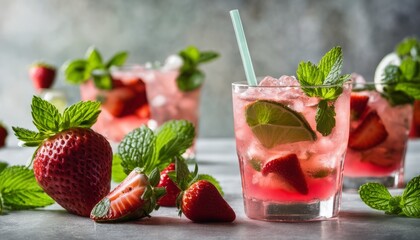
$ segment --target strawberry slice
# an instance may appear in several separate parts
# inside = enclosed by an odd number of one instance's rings
[[[140,168],[135,168],[126,178],[126,179],[113,190],[94,207],[91,212],[90,218],[97,222],[110,222],[131,220],[149,216],[150,212],[154,210],[157,197],[153,189],[147,176],[141,172]],[[151,190],[150,194],[144,193]],[[148,198],[143,197],[148,195]]]
[[[368,96],[360,95],[356,93],[352,92],[351,95],[350,104],[351,120],[356,120],[360,118],[363,114],[366,108],[369,98]]]
[[[288,155],[280,157],[265,163],[261,171],[262,175],[266,176],[270,173],[278,174],[280,176],[290,185],[298,192],[304,195],[308,194],[308,187],[306,182],[305,177],[296,154],[288,154]]]
[[[369,112],[367,116],[363,119],[361,124],[353,131],[350,134],[348,146],[352,149],[357,150],[364,150],[369,149],[378,145],[387,139],[388,133],[382,121],[377,112],[373,110],[373,111]]]

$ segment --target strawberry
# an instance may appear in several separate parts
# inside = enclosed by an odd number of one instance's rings
[[[137,88],[133,86],[122,86],[124,87],[119,87],[106,92],[104,98],[102,107],[108,111],[112,115],[116,117],[123,117],[134,113],[145,104],[147,103],[146,94],[145,96],[143,88],[143,94],[139,92]]]
[[[34,174],[38,183],[48,195],[69,212],[82,216],[89,216],[92,209],[110,190],[112,158],[112,150],[108,141],[101,135],[89,129],[95,122],[99,114],[100,102],[80,102],[66,109],[61,115],[54,105],[34,95],[32,103],[32,111],[33,121],[39,132],[32,131],[17,127],[13,127],[16,136],[27,146],[38,147],[34,155],[33,164]]]
[[[152,181],[156,182],[159,178],[159,174],[156,168],[156,174],[149,179],[144,173],[142,173],[140,168],[135,168],[118,186],[99,202],[96,205],[91,212],[90,218],[97,222],[109,222],[124,221],[146,217],[150,217],[150,213],[156,208],[156,200],[158,196],[163,194],[164,190],[161,188],[153,188],[151,184],[153,184]],[[157,180],[152,180],[153,177]],[[161,191],[154,191],[158,189]]]
[[[296,154],[290,154],[274,159],[264,164],[261,170],[262,176],[266,176],[271,173],[276,174],[282,177],[288,184],[292,186],[295,190],[304,195],[308,194],[308,187],[306,182],[305,177]]]
[[[29,71],[29,75],[32,80],[34,88],[38,91],[42,90],[43,89],[47,89],[51,87],[55,79],[56,72],[56,68],[53,66],[48,64],[37,62],[31,66]]]
[[[352,92],[351,95],[350,104],[351,118],[352,120],[356,120],[360,118],[363,114],[366,108],[369,98],[368,96],[360,95],[356,93]]]
[[[181,191],[177,186],[170,178],[168,174],[170,172],[174,171],[175,169],[175,164],[171,162],[165,169],[161,171],[160,176],[160,181],[158,185],[158,187],[164,187],[166,190],[166,194],[158,200],[158,204],[161,206],[174,207],[176,206],[176,200],[178,196]]]
[[[350,133],[348,145],[351,149],[358,150],[364,150],[369,149],[378,145],[387,139],[388,133],[381,119],[376,111],[370,111],[367,115],[356,129]]]
[[[231,222],[235,220],[236,216],[234,211],[224,199],[214,185],[208,181],[204,180],[199,180],[191,185],[183,194],[182,199],[181,208],[182,212],[186,217],[194,222]]]
[[[236,216],[234,211],[224,199],[222,196],[223,193],[217,180],[209,175],[203,174],[198,174],[198,168],[196,164],[194,172],[190,172],[184,159],[176,157],[175,160],[175,169],[176,177],[171,178],[182,191],[177,199],[177,206],[179,210],[179,215],[184,214],[189,219],[194,222],[231,222],[235,220]]]
[[[5,126],[0,121],[0,148],[5,146],[6,142],[6,137],[8,136],[8,132]]]

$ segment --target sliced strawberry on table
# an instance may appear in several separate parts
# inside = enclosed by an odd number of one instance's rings
[[[388,133],[381,119],[375,110],[373,110],[367,114],[360,124],[354,131],[350,132],[350,135],[348,145],[351,149],[358,150],[364,150],[372,148],[376,146],[385,141],[388,136]]]
[[[231,222],[235,220],[236,216],[233,210],[220,194],[219,192],[213,184],[205,180],[199,180],[190,186],[183,194],[181,208],[182,212],[186,217],[194,222]]]
[[[158,204],[161,206],[174,207],[176,206],[176,201],[178,196],[181,191],[177,186],[170,178],[168,174],[170,172],[175,171],[175,164],[171,162],[165,169],[161,171],[160,176],[160,182],[158,183],[158,187],[164,187],[166,190],[166,194],[163,196],[158,200]]]
[[[296,154],[289,154],[284,156],[274,159],[264,164],[261,170],[262,176],[266,176],[271,173],[276,174],[280,176],[290,185],[297,191],[301,194],[308,195],[308,187],[306,182],[305,177]]]
[[[39,62],[37,62],[31,66],[29,71],[29,75],[32,80],[34,88],[39,91],[43,89],[47,89],[51,87],[55,79],[56,73],[56,68],[53,66],[45,63]]]
[[[356,120],[360,118],[363,114],[366,109],[369,98],[368,96],[362,95],[353,92],[351,93],[350,106],[351,118],[352,120]]]
[[[123,221],[141,218],[144,217],[150,217],[150,213],[156,208],[156,199],[165,191],[155,191],[153,187],[153,176],[150,180],[145,174],[143,174],[140,168],[135,168],[125,179],[122,183],[121,183],[105,197],[92,209],[90,218],[98,222],[110,222]],[[157,171],[157,173],[157,179],[159,176]]]

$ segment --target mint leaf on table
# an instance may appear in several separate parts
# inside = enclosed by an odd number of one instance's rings
[[[180,70],[180,73],[176,80],[177,81],[177,85],[180,90],[185,92],[192,91],[199,88],[203,83],[205,79],[205,75],[202,71],[198,69],[199,65],[203,63],[209,62],[219,57],[218,53],[211,51],[204,51],[200,52],[200,50],[194,46],[188,46],[188,47],[179,52],[179,56],[183,59],[183,64]]]
[[[67,61],[63,66],[66,81],[72,84],[81,84],[89,80],[89,79],[93,79],[95,86],[99,89],[108,90],[112,88],[112,79],[109,71],[112,66],[122,66],[125,62],[127,58],[128,54],[127,52],[119,52],[115,54],[106,62],[104,62],[103,58],[98,49],[94,47],[90,47],[87,51],[85,55],[85,59],[79,59]]]
[[[4,162],[0,162],[0,172],[2,172],[8,165],[8,163]]]
[[[130,173],[134,168],[138,167],[142,169],[144,173],[149,174],[153,169],[157,168],[162,169],[174,161],[175,158],[181,156],[192,144],[195,136],[195,132],[193,124],[185,120],[173,120],[165,123],[154,132],[146,126],[143,126],[134,130],[125,136],[125,137],[118,146],[118,154],[121,158],[121,164],[126,174]]]
[[[335,126],[335,118],[334,101],[339,97],[343,90],[342,85],[349,79],[349,75],[341,75],[341,71],[343,63],[343,56],[341,47],[334,47],[323,56],[317,65],[310,62],[300,62],[296,72],[300,85],[307,96],[312,97],[317,97],[321,99],[317,107],[316,124],[317,122],[317,131],[326,136],[330,134]],[[324,85],[323,87],[312,87],[315,86],[319,86]],[[327,86],[331,84],[331,88]]]
[[[385,211],[386,214],[420,218],[420,176],[418,176],[409,181],[402,195],[400,196],[392,196],[384,185],[377,183],[367,183],[362,185],[359,189],[359,194],[363,202],[370,207],[374,209],[381,210]]]
[[[121,164],[122,160],[120,156],[121,155],[115,154],[113,155],[112,168],[112,172],[111,176],[112,180],[117,183],[122,182],[127,176],[127,174],[125,173],[123,168]]]
[[[0,212],[4,209],[18,210],[31,209],[39,207],[44,207],[53,204],[54,200],[49,197],[41,188],[36,181],[33,171],[23,166],[11,166],[6,168],[0,172]]]

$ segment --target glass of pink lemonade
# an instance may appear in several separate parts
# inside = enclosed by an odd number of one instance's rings
[[[413,108],[411,103],[403,101],[403,104],[392,104],[388,99],[388,94],[384,92],[384,89],[392,89],[392,83],[388,84],[384,83],[370,83],[361,82],[355,83],[351,97],[351,115],[350,130],[348,146],[344,169],[344,188],[357,189],[363,184],[367,182],[378,182],[383,184],[387,187],[402,187],[403,183],[404,162],[408,139],[413,113]],[[394,101],[402,101],[395,98]]]
[[[348,81],[342,85],[330,85],[312,86],[303,88],[294,77],[283,76],[279,79],[266,77],[256,86],[250,86],[244,82],[232,84],[235,135],[242,182],[245,211],[248,217],[253,219],[273,221],[308,221],[332,218],[338,215],[342,189],[342,168],[348,140],[349,112],[351,85]],[[335,127],[327,134],[322,134],[317,131],[316,117],[321,104],[327,104],[329,110],[335,111]],[[330,89],[341,93],[338,97],[331,101],[326,101],[319,98],[307,96],[305,92],[309,87],[311,91],[326,92]]]
[[[94,83],[90,80],[80,85],[81,100],[97,100],[101,102],[101,113],[92,128],[103,135],[109,140],[115,142],[120,142],[126,134],[142,125],[147,124],[150,118],[150,113],[149,106],[146,94],[146,88],[145,84],[141,78],[141,74],[145,70],[140,66],[133,65],[131,66],[113,67],[110,72],[112,79],[112,88],[108,90],[102,90],[95,87]]]
[[[148,124],[152,129],[160,126],[167,121],[172,120],[179,120],[183,119],[191,122],[195,127],[197,136],[199,120],[199,110],[201,87],[190,91],[183,91],[178,88],[176,79],[179,75],[179,69],[167,69],[159,67],[157,68],[146,68],[142,75],[142,77],[146,84],[146,92],[150,108],[151,118],[148,123]],[[190,159],[194,159],[196,154],[195,149],[195,143],[194,145],[188,149],[184,155],[185,158]]]

